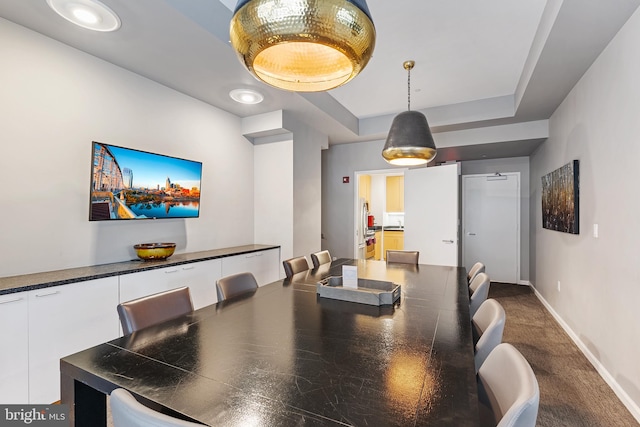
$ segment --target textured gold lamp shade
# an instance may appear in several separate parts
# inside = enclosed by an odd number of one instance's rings
[[[324,91],[340,86],[355,77],[366,65],[371,57],[375,44],[375,30],[365,0],[239,0],[230,25],[231,43],[245,67],[260,80],[272,86],[292,91],[311,92]]]

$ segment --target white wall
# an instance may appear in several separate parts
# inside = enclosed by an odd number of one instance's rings
[[[531,281],[544,299],[628,406],[640,421],[640,362],[640,311],[637,306],[640,289],[640,271],[637,266],[640,253],[640,198],[638,194],[638,160],[640,156],[640,58],[640,9],[630,19],[559,107],[550,120],[550,137],[531,158],[531,237],[533,248],[531,256]],[[543,229],[541,223],[541,177],[574,159],[580,160],[580,235],[575,235]],[[593,224],[599,224],[599,238],[592,236]]]
[[[290,116],[285,115],[285,127],[292,131],[293,139],[293,256],[306,256],[310,262],[310,253],[319,251],[321,247],[322,186],[321,177],[321,150],[328,145],[328,137],[301,123],[295,121]]]
[[[254,189],[255,193],[255,213],[254,226],[256,243],[270,244],[276,240],[281,246],[281,259],[285,260],[293,257],[294,236],[293,231],[294,202],[293,191],[294,184],[293,167],[293,140],[256,145],[254,149],[255,163]],[[280,267],[280,275],[284,278],[284,270]]]
[[[322,151],[322,233],[324,237],[321,248],[329,250],[332,256],[353,258],[355,237],[354,230],[355,195],[357,190],[356,171],[389,170],[395,169],[383,159],[381,154],[385,140],[356,143],[332,145],[330,149]],[[350,182],[346,184],[341,181],[344,176],[350,177]],[[379,224],[382,224],[382,218],[377,219]]]
[[[172,241],[177,243],[177,253],[254,243],[253,145],[241,136],[239,118],[0,18],[0,50],[4,59],[0,70],[1,91],[0,104],[2,155],[0,159],[0,180],[3,190],[3,205],[0,218],[0,276],[6,276],[121,261],[136,258],[131,245],[139,242]],[[91,144],[92,140],[200,161],[203,165],[203,174],[200,218],[129,222],[88,222],[88,216],[91,163]]]

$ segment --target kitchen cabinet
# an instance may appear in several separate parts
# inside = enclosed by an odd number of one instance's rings
[[[116,308],[118,303],[118,276],[103,278],[35,290],[27,292],[28,302],[29,388],[29,404],[47,404],[60,400],[59,368],[60,358],[113,339],[117,338],[119,321]]]
[[[120,276],[120,302],[128,301],[145,296],[184,286],[189,287],[194,309],[217,303],[216,281],[221,277],[221,259],[215,259],[172,266],[164,268],[144,271]]]
[[[358,192],[359,198],[363,198],[369,205],[371,201],[371,175],[359,175]]]
[[[374,254],[374,259],[377,260],[381,260],[382,258],[381,254],[382,246],[381,231],[375,231],[375,238],[376,242]]]
[[[0,335],[2,339],[2,351],[0,351],[0,401],[4,404],[23,404],[29,402],[28,386],[29,382],[28,371],[29,352],[28,333],[28,301],[26,293],[16,293],[0,296]]]
[[[404,212],[404,176],[386,176],[386,212]]]
[[[386,250],[404,250],[404,231],[384,231],[383,242],[384,240],[383,253],[384,258],[386,261]]]
[[[244,272],[250,272],[254,275],[259,286],[262,286],[275,281],[279,280],[280,258],[280,249],[278,248],[227,257],[222,259],[222,277]]]

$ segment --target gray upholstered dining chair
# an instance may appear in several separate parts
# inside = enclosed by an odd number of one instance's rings
[[[471,268],[468,273],[467,280],[468,278],[468,283],[471,283],[477,274],[486,272],[485,271],[485,265],[481,262],[476,262]]]
[[[395,263],[414,264],[414,265],[419,263],[419,251],[410,251],[390,250],[386,250],[386,261],[389,263]]]
[[[289,278],[298,273],[309,269],[309,265],[307,260],[305,256],[300,256],[283,261],[284,270],[287,278]]]
[[[155,324],[189,313],[193,311],[193,304],[188,287],[182,287],[158,293],[118,304],[117,309],[120,321],[125,335]]]
[[[218,279],[216,284],[218,299],[220,301],[228,300],[247,293],[255,292],[258,288],[257,282],[253,274],[249,272],[243,272]]]
[[[490,280],[489,276],[485,273],[479,273],[473,280],[469,286],[469,289],[471,293],[470,300],[470,315],[472,319],[473,317],[480,306],[487,298],[488,296],[490,285]]]
[[[501,304],[496,299],[486,299],[480,306],[472,319],[472,325],[475,348],[474,360],[475,360],[476,373],[494,348],[502,342],[502,340],[506,316],[505,312]]]
[[[111,392],[109,400],[113,421],[113,427],[189,427],[202,426],[202,424],[187,421],[172,417],[154,410],[138,402],[132,394],[126,390],[121,388],[117,388]]]
[[[478,395],[481,426],[504,427],[535,427],[539,405],[539,386],[534,372],[525,358],[512,344],[502,343],[495,347],[478,371]]]
[[[312,259],[313,268],[318,268],[320,265],[329,263],[331,262],[331,258],[330,254],[328,250],[324,250],[319,252],[313,253],[311,255],[311,261]]]

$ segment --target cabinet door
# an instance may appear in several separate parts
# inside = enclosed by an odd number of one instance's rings
[[[245,272],[250,272],[254,275],[259,286],[270,283],[279,279],[279,273],[280,253],[279,249],[268,250],[255,252],[222,258],[222,276],[225,277],[234,274]]]
[[[404,236],[403,232],[399,231],[384,231],[384,251],[383,256],[386,261],[386,250],[403,250],[404,246]]]
[[[387,196],[386,205],[387,212],[404,212],[404,176],[387,176],[386,179],[386,192]]]
[[[381,260],[382,244],[381,236],[381,232],[376,230],[375,234],[375,238],[376,240],[374,258],[376,260]]]
[[[172,266],[165,268],[145,271],[122,275],[119,278],[120,295],[119,298],[120,302],[125,302],[153,294],[187,285],[182,281],[181,266]]]
[[[160,269],[144,271],[120,276],[120,302],[124,302],[183,286],[189,286],[194,310],[217,302],[216,283],[217,279],[221,277],[221,263],[220,259],[210,260],[178,265]]]
[[[117,315],[118,291],[118,276],[110,277],[37,290],[29,291],[28,299],[29,307],[29,403],[38,404],[47,404],[60,400],[59,369],[59,362],[61,358],[117,337],[119,320]]]
[[[179,281],[183,285],[189,287],[194,309],[198,309],[208,305],[215,304],[217,300],[216,282],[221,276],[221,259],[211,260],[180,265]]]
[[[253,273],[259,285],[262,286],[273,282],[279,280],[280,253],[280,249],[272,249],[259,252],[256,252],[252,262],[253,266]]]
[[[0,353],[0,402],[7,404],[23,404],[28,402],[28,386],[29,382],[28,373],[28,292],[22,292],[0,296],[0,337],[2,337],[2,349]]]
[[[370,203],[371,197],[371,175],[360,175],[359,178],[358,188],[359,198],[363,198],[368,203]]]

